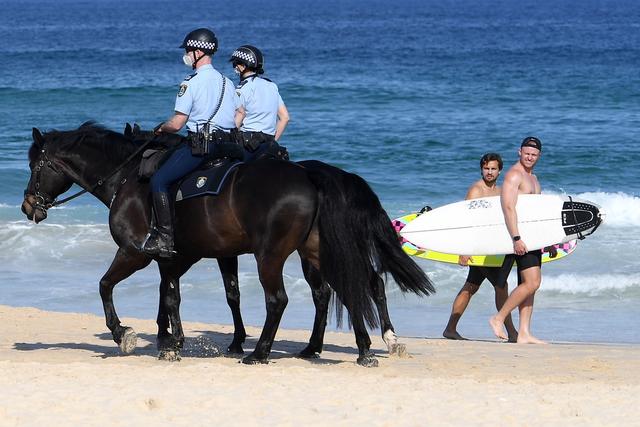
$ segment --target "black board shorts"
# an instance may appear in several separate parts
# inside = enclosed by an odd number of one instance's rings
[[[493,286],[504,287],[514,262],[517,264],[518,285],[522,283],[521,272],[532,267],[541,267],[542,261],[542,250],[536,250],[528,252],[521,256],[513,254],[506,255],[502,267],[480,267],[470,266],[466,281],[479,287],[486,278]]]
[[[495,287],[504,287],[514,262],[514,255],[506,255],[502,267],[484,267],[470,266],[466,282],[478,286],[480,286],[486,278]]]
[[[541,262],[542,255],[542,251],[538,249],[539,250],[530,251],[522,255],[515,255],[515,259],[519,276],[521,271],[525,270],[532,267],[541,267],[542,261]],[[519,278],[519,283],[521,283],[520,276]]]

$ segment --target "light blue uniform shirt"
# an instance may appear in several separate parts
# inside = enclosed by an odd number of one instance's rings
[[[237,107],[243,107],[246,113],[240,130],[244,131],[263,132],[270,135],[275,135],[276,130],[277,114],[279,107],[284,104],[279,92],[276,84],[263,78],[251,76],[241,82],[236,89],[237,99]]]
[[[175,104],[175,111],[188,115],[187,128],[190,132],[195,132],[203,126],[214,112],[219,100],[223,84],[223,78],[226,79],[225,93],[220,108],[211,121],[215,126],[224,130],[229,130],[236,127],[234,121],[237,98],[234,92],[234,86],[230,79],[224,77],[210,64],[205,64],[197,69],[195,74],[189,76],[181,83]]]

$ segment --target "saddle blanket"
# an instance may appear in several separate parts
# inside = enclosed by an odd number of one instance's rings
[[[194,197],[206,195],[218,195],[222,188],[227,178],[235,168],[244,163],[236,159],[224,158],[207,161],[202,167],[191,173],[180,182],[176,195],[176,201],[179,201]]]

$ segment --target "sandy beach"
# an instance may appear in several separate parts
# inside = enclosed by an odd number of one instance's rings
[[[355,364],[357,350],[351,333],[327,333],[322,358],[311,362],[293,357],[305,345],[309,331],[279,330],[269,365],[245,366],[236,359],[217,355],[216,345],[223,349],[230,340],[231,326],[185,322],[186,343],[181,362],[167,362],[156,359],[155,321],[126,318],[123,323],[136,329],[139,345],[134,355],[121,356],[100,316],[51,312],[36,309],[0,306],[0,394],[0,425],[113,426],[169,424],[173,425],[208,426],[222,423],[238,425],[383,425],[502,425],[527,426],[552,425],[638,425],[640,413],[637,404],[640,393],[640,350],[639,346],[554,343],[546,346],[518,345],[488,341],[480,342],[402,337],[410,357],[389,357],[379,336],[373,337],[373,348],[379,356],[379,368],[363,368]],[[250,338],[244,349],[250,349],[260,330],[249,327]]]

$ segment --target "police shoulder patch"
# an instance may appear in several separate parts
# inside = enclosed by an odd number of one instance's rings
[[[185,84],[181,84],[180,87],[178,94],[178,98],[179,97],[183,96],[186,91],[188,86]]]

